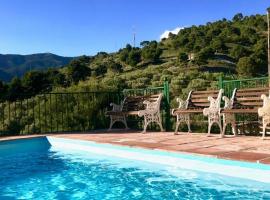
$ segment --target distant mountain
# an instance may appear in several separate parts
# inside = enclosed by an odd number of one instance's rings
[[[37,54],[26,55],[8,54],[0,54],[0,79],[4,81],[9,81],[15,76],[20,77],[28,71],[31,70],[45,70],[52,67],[60,67],[65,65],[69,63],[73,58],[71,57],[64,57],[49,53],[41,53]]]

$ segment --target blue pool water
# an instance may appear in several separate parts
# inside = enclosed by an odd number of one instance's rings
[[[270,183],[266,183],[210,173],[176,167],[175,166],[155,164],[136,160],[110,156],[86,152],[80,150],[76,150],[67,144],[65,148],[51,146],[46,137],[42,138],[13,141],[0,142],[0,199],[33,199],[38,200],[61,199],[115,199],[119,200],[124,199],[138,199],[142,200],[159,199],[238,199],[270,199]]]

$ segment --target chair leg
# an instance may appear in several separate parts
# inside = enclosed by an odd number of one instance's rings
[[[211,133],[211,128],[213,124],[214,123],[209,121],[208,128],[207,138],[208,137],[209,137]]]
[[[189,133],[193,132],[191,131],[190,120],[190,116],[188,114],[187,123],[188,129],[188,133]]]
[[[263,129],[262,140],[266,139],[265,138],[266,130],[266,125],[263,125]]]
[[[164,131],[162,124],[160,115],[158,115],[158,122],[157,122],[159,125],[161,132],[165,132]]]
[[[180,123],[178,120],[176,123],[176,126],[174,134],[177,135],[178,134],[178,130]]]
[[[224,136],[223,132],[224,134],[222,126],[221,121],[220,121],[217,123],[220,129],[220,138],[223,138]]]
[[[164,132],[163,126],[162,126],[161,122],[158,122],[161,132]]]
[[[126,121],[126,117],[124,117],[123,121],[122,121],[125,126],[125,129],[128,130],[129,128]]]
[[[224,122],[223,125],[222,133],[223,131],[222,135],[224,136],[226,132],[226,128],[228,124]]]
[[[111,116],[110,121],[110,125],[107,131],[111,131],[112,127],[115,122],[112,118]]]
[[[127,125],[126,119],[124,115],[123,119],[120,119],[116,118],[116,119],[112,117],[110,119],[110,125],[107,131],[111,131],[114,124],[114,123],[118,121],[123,123],[125,127],[126,130],[130,129],[129,128]]]
[[[237,127],[235,123],[233,123],[231,124],[232,128],[232,131],[234,135],[234,136],[238,136],[238,134]]]
[[[142,133],[146,133],[147,128],[148,124],[149,123],[145,120],[143,132],[142,130]]]

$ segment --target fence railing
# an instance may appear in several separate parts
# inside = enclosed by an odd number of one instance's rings
[[[121,94],[118,92],[76,92],[72,93],[49,93],[33,96],[24,94],[20,96],[19,100],[13,101],[0,102],[0,135],[11,134],[26,134],[37,133],[56,132],[79,131],[84,131],[102,128],[106,128],[108,124],[108,119],[105,115],[105,112],[108,108],[110,102],[120,103]]]
[[[120,103],[124,96],[137,96],[163,93],[163,98],[161,107],[162,119],[164,127],[167,131],[172,129],[172,118],[170,114],[170,100],[169,83],[165,79],[163,86],[140,89],[126,89],[122,91],[111,92],[109,91],[85,92],[61,93],[48,93],[40,94],[35,96],[26,94],[17,95],[17,100],[0,102],[0,135],[11,134],[26,134],[37,133],[60,132],[85,131],[108,128],[109,122],[109,118],[105,114],[106,110],[111,109],[109,106],[110,102]],[[223,80],[221,76],[219,83],[219,88],[223,88],[226,96],[231,97],[234,88],[246,88],[269,87],[269,77],[252,78],[248,79],[232,80]],[[131,128],[142,128],[142,119],[137,117],[130,117],[128,123]],[[244,123],[245,121],[250,120],[249,116],[240,116],[238,119]],[[153,124],[150,128],[154,129],[159,128]],[[256,121],[258,119],[251,119]]]
[[[163,93],[162,110],[162,115],[164,126],[168,131],[170,127],[170,112],[169,105],[170,101],[169,92],[169,85],[167,81],[165,81],[163,87],[156,87],[141,89],[127,89],[123,91],[113,92],[106,91],[94,92],[83,92],[61,93],[48,93],[40,94],[35,96],[28,94],[17,95],[17,100],[0,102],[0,135],[30,134],[35,133],[73,132],[78,131],[88,131],[96,129],[104,129],[108,128],[109,122],[109,118],[105,114],[106,110],[111,109],[109,105],[113,102],[118,104],[123,100],[124,96],[144,95],[160,93]],[[134,119],[131,118],[128,124],[135,128],[142,128],[142,119],[138,117]],[[153,125],[150,129],[154,129],[157,127]]]
[[[232,93],[235,88],[241,89],[242,88],[254,88],[265,87],[269,87],[269,77],[250,78],[248,79],[230,80],[223,80],[222,77],[220,77],[219,82],[219,86],[220,90],[222,87],[224,90],[224,95],[230,97],[231,97]]]

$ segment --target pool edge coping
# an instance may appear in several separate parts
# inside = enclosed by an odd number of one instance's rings
[[[139,149],[146,150],[150,150],[158,152],[159,151],[170,153],[183,154],[190,155],[199,156],[207,158],[211,158],[223,160],[232,161],[244,162],[252,164],[260,164],[270,166],[270,163],[266,163],[260,162],[262,160],[269,159],[270,157],[254,161],[242,159],[235,159],[227,157],[224,157],[216,155],[207,154],[192,152],[190,152],[178,150],[157,148],[149,148],[142,146],[129,145],[120,143],[119,144],[115,142],[109,143],[111,142],[105,142],[90,140],[79,138],[69,138],[61,137],[61,135],[65,135],[66,133],[61,134],[57,133],[58,134],[43,134],[39,135],[39,134],[28,135],[12,136],[8,136],[0,137],[0,144],[4,141],[10,141],[26,139],[38,138],[47,137],[52,137],[66,139],[83,141],[90,142],[98,144],[105,144],[122,147],[126,147]]]

